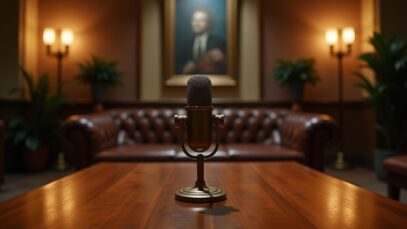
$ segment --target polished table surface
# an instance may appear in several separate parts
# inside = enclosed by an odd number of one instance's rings
[[[274,163],[205,163],[206,181],[208,185],[224,189],[229,197],[226,201],[215,204],[187,204],[174,200],[174,193],[179,188],[192,185],[195,180],[195,163],[103,163],[83,170],[16,198],[0,204],[0,228],[180,228],[407,228],[407,206],[358,187],[308,168],[294,162],[278,162]]]

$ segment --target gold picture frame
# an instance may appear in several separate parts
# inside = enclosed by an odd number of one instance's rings
[[[177,1],[179,4],[183,3],[191,5],[194,1],[198,2],[202,2],[202,0],[164,0],[164,22],[163,59],[164,64],[163,73],[164,85],[169,86],[185,86],[190,75],[195,74],[204,74],[210,77],[213,86],[236,86],[237,84],[238,73],[237,69],[238,53],[237,29],[238,25],[237,10],[238,5],[237,0],[212,0],[213,4],[225,4],[221,7],[224,7],[226,16],[222,15],[218,16],[227,19],[222,25],[225,30],[221,30],[226,36],[224,40],[225,51],[223,65],[222,71],[211,73],[199,73],[201,72],[187,74],[176,69],[176,61],[180,62],[175,55],[181,52],[185,52],[185,49],[180,49],[176,44],[175,40],[176,18],[176,10],[179,12]],[[191,27],[191,18],[187,20],[183,20]],[[193,12],[199,11],[198,9]],[[181,66],[178,63],[177,66]]]

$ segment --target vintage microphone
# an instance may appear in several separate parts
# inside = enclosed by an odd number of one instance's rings
[[[192,203],[210,203],[226,200],[226,194],[223,190],[206,186],[204,179],[204,160],[214,156],[219,147],[221,129],[224,123],[224,115],[212,115],[213,109],[211,91],[212,84],[209,78],[203,75],[196,75],[189,78],[187,85],[187,105],[185,108],[187,115],[175,115],[175,126],[179,131],[179,136],[182,150],[190,158],[197,160],[197,179],[194,186],[180,189],[175,194],[176,200]],[[212,126],[216,124],[216,140],[215,147],[211,153],[204,155],[204,152],[208,150],[212,144]],[[193,152],[198,153],[196,156],[191,154],[185,147],[186,143]],[[187,131],[187,140],[185,144],[185,126]]]

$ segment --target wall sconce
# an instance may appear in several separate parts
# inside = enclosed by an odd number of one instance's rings
[[[328,29],[326,32],[326,41],[329,46],[330,50],[330,54],[333,56],[341,56],[341,58],[344,56],[350,55],[352,50],[352,46],[354,42],[355,38],[355,33],[353,28],[351,27],[345,27],[347,28],[339,29]],[[347,46],[345,51],[343,46]],[[337,38],[341,37],[341,39]]]
[[[350,168],[351,166],[345,159],[345,155],[343,149],[343,132],[344,127],[343,124],[344,120],[343,101],[343,66],[342,61],[343,57],[351,55],[352,50],[352,46],[355,40],[355,30],[351,27],[346,27],[342,29],[337,29],[335,28],[327,30],[325,35],[326,41],[329,46],[330,54],[332,57],[336,57],[338,61],[338,93],[339,105],[338,110],[339,116],[340,138],[340,142],[339,149],[336,160],[333,165],[333,168],[340,170]]]
[[[46,46],[46,51],[48,56],[55,57],[57,60],[57,90],[58,94],[62,94],[62,60],[69,55],[69,49],[73,42],[74,36],[72,30],[68,29],[63,29],[45,28],[43,32],[43,41]],[[57,50],[56,51],[52,51],[53,46],[56,46]],[[60,49],[62,45],[63,49]]]
[[[57,93],[60,94],[62,93],[62,62],[64,58],[68,56],[70,47],[73,43],[74,37],[72,30],[68,29],[58,29],[56,30],[52,28],[45,28],[43,32],[43,41],[46,46],[46,52],[48,56],[55,57],[57,60]],[[57,162],[55,166],[57,170],[65,170],[68,166],[66,162],[64,153],[60,151],[58,154],[58,158]],[[56,51],[52,51],[53,46],[56,46]],[[60,48],[63,47],[63,49]]]

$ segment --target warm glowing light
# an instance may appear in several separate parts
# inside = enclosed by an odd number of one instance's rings
[[[328,29],[326,32],[326,40],[327,44],[331,46],[331,45],[335,45],[337,43],[338,39],[338,30],[336,29]]]
[[[63,45],[68,46],[72,45],[74,38],[74,36],[72,30],[68,29],[63,29],[61,33],[61,42]]]
[[[342,41],[346,44],[353,44],[355,39],[355,32],[353,28],[351,27],[347,27],[342,30]]]
[[[49,45],[50,45],[54,44],[55,40],[55,35],[56,37],[55,30],[56,29],[50,28],[45,28],[43,34],[43,40],[44,44]]]

